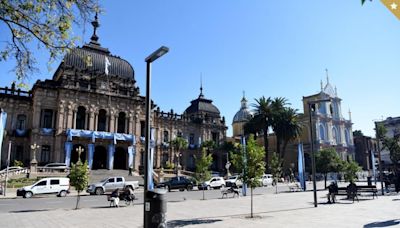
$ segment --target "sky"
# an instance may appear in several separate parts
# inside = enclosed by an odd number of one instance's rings
[[[327,0],[323,1],[309,0],[221,0],[217,1],[209,0],[196,1],[180,0],[154,0],[142,1],[120,0],[118,1],[99,1],[104,12],[99,16],[101,26],[98,30],[99,41],[103,47],[108,47],[112,54],[129,61],[135,71],[135,76],[141,95],[145,95],[146,73],[145,58],[162,45],[169,47],[170,51],[152,64],[152,98],[161,110],[182,113],[190,105],[190,101],[198,97],[201,77],[205,97],[212,100],[226,119],[228,128],[227,137],[232,135],[231,125],[233,117],[240,107],[240,102],[244,91],[251,107],[257,97],[286,97],[293,107],[303,113],[302,98],[319,92],[321,79],[326,84],[326,68],[328,71],[330,84],[337,87],[338,96],[342,99],[342,115],[348,120],[350,109],[354,130],[361,130],[366,135],[373,136],[374,121],[400,115],[400,107],[397,99],[400,93],[399,86],[400,21],[378,0],[367,1],[363,7],[360,0]],[[41,72],[30,76],[28,84],[32,85],[37,79],[43,80],[51,78],[60,61],[56,61],[51,66],[51,70],[47,68],[48,54],[44,49],[34,50]],[[11,60],[6,62],[0,62],[0,87],[9,86],[15,78],[15,74],[11,71],[15,63]],[[76,28],[75,34],[83,37],[80,46],[90,41],[92,26],[87,24],[83,33],[81,28]],[[5,32],[5,27],[0,25],[0,43],[10,37]]]

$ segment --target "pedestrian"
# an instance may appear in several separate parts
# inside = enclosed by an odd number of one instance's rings
[[[132,172],[133,168],[131,165],[129,168],[129,171],[128,176],[132,176]]]

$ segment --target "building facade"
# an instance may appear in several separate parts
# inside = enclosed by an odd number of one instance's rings
[[[0,88],[0,106],[8,115],[6,126],[6,135],[2,148],[2,164],[5,164],[8,148],[8,141],[12,140],[11,160],[19,160],[27,164],[35,157],[40,165],[51,162],[64,162],[68,165],[77,161],[79,154],[76,149],[81,148],[80,159],[87,162],[92,169],[126,169],[131,166],[138,171],[143,166],[144,160],[145,97],[140,95],[140,90],[136,85],[134,69],[129,62],[112,54],[108,49],[101,46],[95,31],[99,25],[96,18],[94,24],[94,32],[89,43],[74,49],[65,56],[54,74],[52,79],[38,80],[28,92],[17,90],[14,84],[9,88]],[[152,144],[154,151],[153,167],[162,167],[167,161],[174,162],[178,160],[185,169],[193,170],[195,166],[194,155],[199,152],[201,143],[208,140],[212,140],[217,144],[223,143],[226,138],[226,128],[224,119],[220,114],[218,108],[213,105],[211,100],[205,98],[201,89],[199,97],[193,100],[190,105],[183,114],[162,111],[153,103],[154,110],[151,114]],[[188,140],[190,147],[177,156],[174,150],[168,143],[176,137],[182,137]],[[214,161],[213,170],[223,169],[221,152],[215,150],[213,155]],[[30,145],[35,143],[40,146],[36,154],[30,149]]]
[[[385,136],[389,138],[392,138],[399,135],[400,133],[400,117],[389,117],[385,120],[376,122],[377,125],[381,124],[385,127],[386,131],[386,135]],[[393,163],[390,158],[390,154],[389,150],[382,148],[382,143],[380,147],[381,149],[381,155],[382,163],[383,163],[385,167],[390,166],[393,164]]]

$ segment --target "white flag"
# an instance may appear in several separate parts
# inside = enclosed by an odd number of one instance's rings
[[[109,72],[108,68],[111,64],[108,59],[109,58],[105,57],[105,74],[108,75],[109,73]]]

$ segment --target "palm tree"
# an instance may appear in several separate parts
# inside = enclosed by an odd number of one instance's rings
[[[187,149],[188,145],[188,143],[184,138],[180,137],[176,137],[175,139],[170,142],[170,143],[175,149],[176,163],[177,161],[176,167],[177,171],[176,172],[177,176],[179,175],[180,157],[181,155],[182,157],[181,150],[183,149]]]
[[[299,120],[299,115],[297,112],[298,110],[290,107],[286,107],[280,112],[280,116],[278,118],[274,119],[277,123],[276,124],[275,132],[277,137],[277,145],[279,141],[279,150],[281,158],[284,159],[285,157],[286,148],[288,144],[290,141],[295,139],[299,136],[300,136],[302,129],[302,125]],[[282,144],[282,148],[280,148],[281,146]]]
[[[265,159],[266,167],[268,167],[268,130],[271,125],[272,121],[272,100],[270,97],[266,98],[263,96],[259,99],[255,99],[256,103],[256,104],[251,105],[254,107],[254,113],[255,113],[253,117],[244,127],[245,133],[247,135],[250,133],[263,133],[263,137],[265,154]]]
[[[281,146],[283,139],[280,133],[283,129],[284,131],[284,126],[283,126],[286,120],[284,115],[286,107],[285,106],[289,104],[286,98],[282,97],[278,97],[273,99],[271,103],[272,117],[272,121],[271,125],[274,132],[275,132],[276,138],[276,150],[277,154],[281,155]]]

